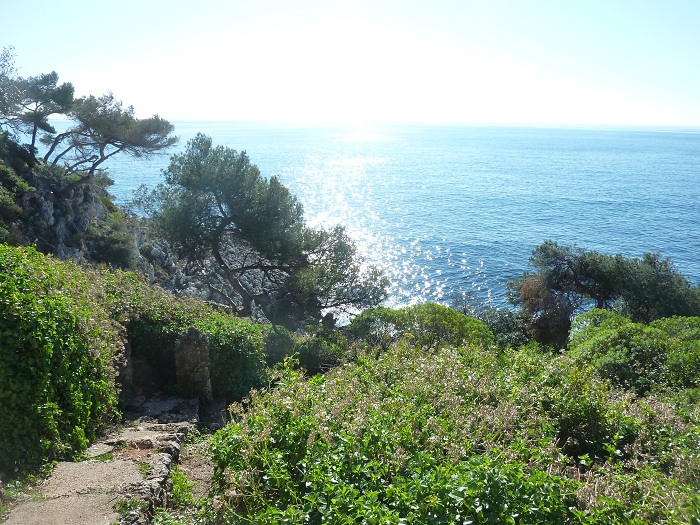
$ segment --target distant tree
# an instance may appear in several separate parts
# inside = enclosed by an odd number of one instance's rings
[[[63,181],[75,174],[80,175],[56,191],[59,198],[76,186],[85,183],[103,169],[105,161],[118,154],[125,154],[137,157],[146,157],[157,153],[173,145],[178,140],[173,134],[173,125],[156,115],[146,119],[135,118],[133,106],[125,107],[110,93],[100,97],[90,96],[74,99],[74,89],[71,83],[58,84],[58,75],[54,72],[27,78],[18,77],[14,66],[13,49],[5,47],[0,55],[0,123],[20,135],[25,134],[29,136],[29,150],[33,156],[37,154],[36,145],[39,138],[46,148],[43,157],[44,164],[62,169]],[[63,115],[72,123],[66,131],[60,133],[48,122],[52,115]]]
[[[100,97],[89,96],[75,100],[68,114],[75,124],[61,134],[47,134],[42,140],[48,148],[43,158],[44,162],[53,166],[63,166],[66,175],[78,173],[82,176],[58,191],[59,195],[68,191],[73,187],[90,179],[101,169],[104,162],[118,154],[125,154],[137,157],[147,157],[163,151],[177,142],[177,137],[172,135],[173,129],[172,124],[156,115],[146,119],[135,118],[133,107],[123,108],[122,104],[111,93]]]
[[[532,339],[528,332],[526,323],[529,318],[520,311],[515,311],[509,308],[492,308],[483,309],[476,318],[486,324],[493,333],[497,345],[503,349],[510,347],[517,348],[530,342]]]
[[[521,307],[528,317],[528,327],[533,336],[540,342],[548,344],[563,344],[570,328],[573,315],[592,303],[597,308],[618,310],[637,322],[649,322],[655,319],[677,315],[700,315],[700,288],[691,286],[687,279],[676,271],[669,259],[664,259],[658,254],[646,254],[640,259],[626,257],[620,254],[612,256],[579,248],[561,245],[553,241],[547,241],[533,250],[530,262],[536,270],[508,283],[510,301]]]
[[[14,78],[16,75],[16,68],[14,64],[14,46],[4,46],[0,52],[0,77],[5,78]]]
[[[15,132],[22,134],[27,133],[30,137],[30,151],[34,152],[38,131],[54,133],[55,129],[48,123],[49,117],[56,114],[67,114],[72,107],[74,91],[72,84],[68,83],[58,84],[58,76],[56,72],[25,78],[19,77],[14,63],[14,48],[10,46],[3,48],[0,54],[0,125],[6,126]]]
[[[571,325],[571,320],[580,303],[575,293],[561,291],[549,286],[545,278],[534,274],[527,274],[521,278],[508,283],[509,287],[509,300],[514,304],[520,306],[522,311],[525,315],[525,326],[528,333],[535,340],[545,345],[560,348],[565,345]]]
[[[16,105],[18,101],[16,83],[16,68],[14,62],[14,48],[11,46],[2,47],[0,54],[0,126],[8,126],[11,116],[16,113]]]
[[[310,229],[305,225],[302,206],[277,177],[263,178],[257,167],[251,164],[246,154],[222,146],[214,147],[209,137],[199,134],[188,143],[184,153],[171,157],[171,163],[164,173],[166,181],[143,198],[144,209],[153,220],[157,231],[176,248],[181,256],[198,266],[200,275],[220,276],[236,294],[229,301],[236,304],[248,316],[255,304],[268,307],[267,315],[274,317],[274,306],[285,303],[317,311],[323,308],[365,307],[376,305],[386,297],[387,280],[377,268],[364,269],[355,247],[342,227],[337,227],[329,231]]]
[[[493,333],[495,342],[500,349],[517,348],[532,341],[532,337],[528,332],[526,324],[529,318],[522,310],[518,311],[511,308],[498,308],[481,301],[474,292],[463,292],[452,297],[452,307],[469,317],[472,317],[484,323]]]
[[[17,114],[11,123],[12,127],[21,132],[25,132],[31,137],[29,145],[30,151],[34,153],[38,132],[55,133],[55,129],[48,121],[49,117],[58,114],[64,115],[70,112],[73,104],[74,89],[71,83],[58,84],[58,76],[56,72],[48,73],[15,81],[19,99],[16,104]]]
[[[478,346],[485,349],[494,345],[494,335],[485,323],[444,305],[429,302],[409,306],[400,309],[376,308],[368,310],[355,317],[347,328],[347,333],[352,340],[363,342],[383,351],[405,336],[417,346],[425,349],[446,346],[460,346],[467,344]]]
[[[664,258],[659,254],[647,253],[640,259],[635,258],[626,259],[621,256],[616,256],[618,267],[622,269],[619,273],[621,277],[619,311],[638,322],[648,323],[657,319],[674,316],[700,316],[700,286],[693,287],[687,279],[676,270],[669,258]]]
[[[578,309],[582,298],[592,299],[598,308],[610,308],[615,299],[619,296],[619,277],[614,257],[592,251],[587,251],[580,248],[565,246],[549,240],[534,249],[530,258],[531,265],[537,269],[540,276],[553,293],[566,295],[574,310]]]

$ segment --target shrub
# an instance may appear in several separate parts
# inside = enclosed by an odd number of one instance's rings
[[[174,350],[176,339],[192,326],[208,337],[210,346],[210,369],[213,393],[229,400],[239,400],[252,388],[260,385],[264,376],[264,353],[263,326],[218,310],[200,300],[192,299],[177,299],[158,288],[150,286],[140,277],[129,271],[102,272],[107,290],[107,300],[114,318],[125,325],[134,355],[143,357],[157,369],[166,383],[176,382]]]
[[[638,428],[633,418],[625,415],[625,397],[616,399],[607,382],[602,381],[593,374],[592,367],[571,365],[560,373],[549,377],[539,394],[540,403],[544,412],[552,423],[558,446],[562,452],[577,461],[590,462],[598,458],[605,458],[612,454],[620,453],[622,449],[634,441]]]
[[[517,312],[507,308],[486,308],[476,313],[476,318],[486,324],[494,335],[495,343],[502,349],[509,347],[516,348],[529,343],[531,339],[527,331],[527,316],[521,311]]]
[[[260,385],[264,377],[264,343],[262,326],[251,322],[218,312],[211,312],[198,319],[194,326],[209,338],[210,348],[210,365],[212,388],[214,395],[223,397],[229,401],[242,399],[251,389]]]
[[[273,327],[271,325],[265,336],[265,343],[264,352],[266,365],[271,368],[283,362],[286,358],[291,357],[294,353],[294,349],[296,342],[296,338],[293,332],[280,325]]]
[[[218,523],[458,523],[471,520],[475,523],[684,523],[698,509],[694,499],[700,474],[697,409],[679,417],[672,405],[650,396],[640,401],[596,376],[591,367],[566,355],[554,355],[533,346],[503,351],[468,346],[424,352],[406,341],[384,351],[360,355],[355,361],[308,380],[289,363],[275,374],[274,389],[252,392],[249,404],[232,406],[234,421],[215,435],[211,451],[216,466],[209,520]]]
[[[127,217],[108,200],[104,199],[107,215],[103,221],[96,222],[88,228],[85,238],[86,243],[89,247],[88,252],[91,260],[97,263],[105,263],[118,268],[127,269],[133,267],[136,254],[136,246],[135,237],[130,228]]]
[[[298,359],[301,367],[310,375],[326,372],[339,364],[349,356],[349,344],[344,335],[337,329],[320,324],[295,340],[294,352]]]
[[[690,388],[700,386],[700,317],[674,317],[656,320],[649,325],[652,327],[661,330],[670,337],[670,347],[668,359],[666,363],[666,380],[672,385],[679,388]]]
[[[661,385],[667,385],[677,388],[690,388],[700,384],[700,317],[676,317],[656,320],[648,325],[636,323],[616,313],[604,310],[595,309],[578,316],[574,322],[570,344],[572,354],[593,364],[597,373],[618,385],[641,394]]]
[[[358,364],[306,382],[300,374],[287,367],[277,377],[279,388],[267,393],[253,393],[249,411],[238,411],[241,419],[216,434],[211,448],[216,467],[214,490],[222,504],[213,509],[221,523],[355,523],[362,522],[395,523],[515,522],[524,523],[563,522],[574,502],[568,482],[515,460],[456,452],[451,437],[459,429],[448,422],[456,400],[443,390],[449,382],[438,380],[437,388],[426,379],[442,368],[430,366],[432,356],[412,357],[408,354],[383,355],[379,361],[361,358]],[[439,364],[459,357],[453,350]]]
[[[383,307],[366,310],[353,318],[347,329],[348,334],[351,339],[355,341],[361,341],[367,345],[380,350],[385,350],[398,341],[404,332],[401,328],[402,322],[402,316],[401,311]]]
[[[423,303],[402,309],[403,318],[402,323],[403,330],[410,333],[415,337],[415,341],[418,346],[428,348],[448,345],[453,346],[459,346],[466,343],[484,348],[488,348],[494,344],[493,334],[485,324],[472,317],[468,317],[452,308],[434,303]]]
[[[347,340],[340,330],[320,324],[308,327],[306,332],[299,335],[295,334],[281,326],[269,327],[265,340],[265,360],[268,367],[273,367],[283,362],[287,358],[294,357],[298,364],[302,368],[310,375],[326,372],[337,365],[349,356],[349,345]]]
[[[62,457],[75,458],[83,452],[98,426],[116,409],[117,393],[114,383],[114,362],[119,356],[121,338],[117,327],[109,319],[103,307],[97,302],[91,285],[76,266],[43,256],[31,248],[18,249],[0,246],[0,389],[0,470],[11,471],[33,468],[46,459]]]
[[[466,342],[486,349],[494,344],[494,335],[485,324],[472,317],[468,317],[452,308],[434,303],[424,303],[395,310],[384,308],[378,308],[366,311],[354,318],[348,328],[349,335],[356,340],[361,340],[370,345],[384,350],[405,336],[411,337],[419,348],[435,348],[443,346],[459,346]]]
[[[26,192],[33,189],[17,174],[13,168],[5,163],[2,159],[2,142],[4,135],[0,135],[0,242],[6,242],[15,244],[20,237],[13,222],[22,216],[23,212],[21,207],[18,203],[19,198]]]
[[[582,358],[591,362],[599,375],[624,388],[632,389],[640,394],[647,392],[655,385],[661,383],[665,372],[666,361],[669,355],[669,338],[662,330],[634,322],[616,313],[595,309],[577,317],[573,325],[570,348],[575,354],[580,354]]]

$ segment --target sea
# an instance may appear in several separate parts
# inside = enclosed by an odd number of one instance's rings
[[[277,175],[302,202],[309,226],[327,228],[343,224],[367,263],[380,266],[391,280],[390,307],[427,301],[451,304],[465,300],[495,307],[506,306],[506,282],[528,271],[531,251],[547,239],[605,253],[638,257],[654,251],[672,259],[676,269],[696,285],[700,282],[700,128],[576,128],[384,124],[357,126],[305,126],[288,124],[174,121],[179,143],[167,154],[149,158],[116,157],[106,166],[114,183],[110,190],[118,203],[126,203],[140,184],[152,187],[161,182],[171,154],[183,150],[188,140],[200,133],[210,136],[215,144],[246,152],[265,177]]]

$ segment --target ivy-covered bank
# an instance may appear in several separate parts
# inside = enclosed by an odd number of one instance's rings
[[[97,427],[115,415],[117,400],[115,383],[116,367],[122,350],[120,329],[97,299],[93,283],[77,279],[76,271],[68,265],[57,264],[31,249],[18,249],[0,245],[0,349],[0,441],[0,470],[10,472],[35,466],[44,461],[59,457],[76,457],[85,450]]]
[[[128,272],[88,268],[40,254],[32,248],[17,248],[0,245],[0,430],[0,472],[11,476],[34,468],[51,459],[80,457],[100,426],[117,418],[120,390],[118,374],[124,364],[124,345],[129,342],[135,356],[149,363],[154,374],[164,375],[174,362],[173,348],[176,336],[194,326],[210,339],[212,368],[219,372],[212,375],[213,392],[222,398],[239,399],[264,378],[264,327],[219,311],[199,300],[177,300],[160,289],[149,285],[138,275]]]

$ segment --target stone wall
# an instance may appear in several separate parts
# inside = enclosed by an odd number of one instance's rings
[[[209,366],[210,358],[209,340],[206,335],[191,327],[189,330],[179,335],[175,347],[175,358],[177,385],[185,394],[199,397],[203,401],[212,401],[212,391]]]

